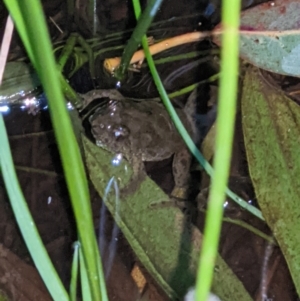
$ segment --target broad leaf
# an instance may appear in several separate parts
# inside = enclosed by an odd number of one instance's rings
[[[272,1],[254,7],[243,12],[241,15],[240,52],[240,56],[249,62],[259,67],[280,74],[300,77],[300,24],[299,20],[300,10],[300,2],[296,0],[287,0],[285,1]],[[216,37],[215,42],[220,45],[220,39]]]
[[[41,85],[37,75],[32,68],[28,65],[22,62],[10,62],[6,64],[2,82],[0,90],[0,105],[10,105],[19,102],[27,96],[34,93],[35,90]]]
[[[257,68],[249,68],[245,77],[242,99],[242,118],[246,149],[250,173],[255,189],[259,205],[266,220],[280,246],[287,262],[298,293],[300,294],[300,186],[299,180],[300,170],[299,150],[300,146],[300,107],[280,91],[267,83]]]
[[[194,285],[196,272],[202,240],[202,235],[199,230],[187,222],[185,217],[178,208],[167,206],[158,206],[164,201],[169,201],[168,196],[147,176],[137,191],[130,196],[126,196],[116,203],[115,194],[112,190],[106,199],[106,204],[130,244],[142,263],[170,297],[177,298],[182,298],[189,288]],[[117,167],[111,164],[113,155],[96,146],[83,136],[83,142],[86,160],[90,177],[99,194],[103,196],[108,183],[113,176],[117,179],[125,179],[122,185],[128,182],[130,167],[123,163]],[[230,301],[251,300],[244,287],[219,255],[216,262],[214,281],[212,290],[224,301]],[[153,208],[153,203],[159,204]]]

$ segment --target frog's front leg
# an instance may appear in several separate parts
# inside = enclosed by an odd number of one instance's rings
[[[146,177],[146,173],[143,161],[142,160],[141,156],[136,156],[134,155],[130,157],[125,155],[130,163],[132,168],[133,173],[132,174],[128,182],[124,188],[122,188],[121,193],[124,196],[130,195],[134,193],[139,187],[145,178]]]
[[[190,174],[190,169],[192,157],[188,149],[187,148],[183,148],[182,150],[176,153],[175,153],[173,161],[173,177],[174,175],[175,186],[171,194],[171,196],[176,198],[177,199],[186,200],[188,197],[189,192]]]

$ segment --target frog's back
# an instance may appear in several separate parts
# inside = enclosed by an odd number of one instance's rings
[[[92,100],[99,97],[109,97],[110,101],[108,106],[95,113],[91,119],[92,131],[97,144],[113,152],[122,152],[127,158],[138,157],[145,161],[159,161],[168,158],[173,154],[178,152],[185,148],[185,144],[180,136],[163,104],[159,102],[147,100],[143,101],[135,101],[123,97],[119,92],[110,90],[95,90],[85,95],[85,103],[89,103]],[[177,113],[190,134],[193,135],[193,128],[184,110],[178,109]]]
[[[173,123],[168,113],[162,104],[154,101],[142,101],[140,102],[128,103],[128,110],[125,110],[128,115],[129,126],[132,130],[133,136],[132,136],[134,148],[141,150],[143,161],[159,161],[168,158],[173,154],[184,147],[184,143]],[[177,110],[181,119],[184,119],[184,123],[186,123],[185,113],[181,110]],[[138,127],[138,132],[133,129],[134,127]]]

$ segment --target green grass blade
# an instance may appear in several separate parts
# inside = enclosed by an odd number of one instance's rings
[[[90,287],[88,281],[88,276],[86,272],[86,267],[84,257],[81,249],[79,249],[79,254],[80,270],[81,288],[82,293],[82,297],[84,301],[93,301],[91,292]]]
[[[120,80],[124,77],[124,75],[127,71],[131,58],[141,42],[142,38],[145,34],[150,26],[153,19],[163,0],[150,0],[145,9],[142,15],[140,16],[140,9],[137,15],[138,22],[124,50],[121,61],[120,66],[114,75]]]
[[[21,36],[24,45],[27,50],[28,55],[31,61],[34,62],[34,56],[31,49],[30,44],[28,33],[26,30],[25,22],[24,20],[24,16],[22,15],[18,1],[14,1],[4,0],[4,2],[14,21],[16,27],[17,27],[19,35]]]
[[[43,244],[33,220],[20,187],[14,167],[13,160],[11,154],[7,135],[3,118],[0,113],[0,161],[1,169],[8,195],[11,201],[11,205],[12,207],[21,232],[24,238],[30,254],[35,254],[32,257],[34,262],[38,269],[45,284],[52,296],[54,300],[65,301],[69,300],[67,293],[62,284]]]
[[[214,164],[214,175],[209,196],[208,207],[204,231],[204,236],[199,265],[196,288],[196,301],[206,301],[211,287],[220,234],[223,211],[223,206],[229,173],[235,118],[237,93],[239,50],[239,33],[238,33],[240,6],[240,0],[223,0],[222,18],[224,33],[222,37],[221,62],[221,66],[218,111],[216,124],[217,132],[215,147]]]
[[[62,93],[59,79],[59,75],[54,58],[43,12],[40,2],[36,0],[20,1],[5,0],[5,3],[9,9],[12,7],[19,7],[19,11],[22,17],[19,25],[17,16],[13,15],[16,10],[10,12],[19,29],[22,25],[27,30],[27,34],[21,35],[22,39],[29,38],[29,44],[24,45],[29,48],[28,53],[33,55],[32,59],[41,81],[49,101],[49,107],[52,121],[62,161],[63,166],[76,220],[81,244],[87,268],[88,275],[94,300],[101,300],[99,280],[101,273],[98,269],[99,253],[96,242],[92,220],[92,216],[89,198],[88,189],[83,163],[80,154],[78,145],[73,132],[70,119]]]

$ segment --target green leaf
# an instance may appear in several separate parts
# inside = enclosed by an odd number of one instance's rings
[[[240,53],[241,57],[259,67],[272,72],[285,75],[300,76],[300,32],[297,34],[286,34],[283,32],[277,35],[276,33],[248,35],[244,32],[241,36],[240,41]]]
[[[295,76],[300,77],[300,25],[299,20],[300,2],[295,0],[288,0],[284,1],[274,1],[261,4],[245,11],[241,14],[240,27],[241,31],[240,36],[240,56],[244,59],[260,68],[279,74]],[[213,40],[220,46],[220,38],[217,37]]]
[[[116,202],[115,192],[105,193],[109,182],[121,179],[122,183],[120,190],[130,180],[131,167],[123,161],[118,167],[111,164],[114,155],[96,146],[86,138],[82,136],[87,166],[90,177],[96,189],[106,202],[108,208],[139,259],[169,296],[175,298],[182,298],[189,288],[194,285],[200,249],[202,242],[202,235],[199,230],[187,222],[185,217],[179,209],[171,206],[160,206],[164,202],[168,202],[170,198],[147,176],[137,191],[129,196],[120,197],[120,201]],[[252,300],[243,286],[219,255],[217,257],[212,290],[224,301]]]
[[[242,13],[241,18],[241,29],[250,30],[247,34],[247,30],[241,34],[240,47],[240,55],[248,61],[261,68],[277,73],[287,75],[300,76],[300,42],[299,19],[300,5],[299,1],[292,0],[282,1],[270,2],[259,5]],[[263,31],[267,31],[264,33],[258,33]],[[293,30],[295,31],[289,32],[287,32]]]
[[[35,71],[30,66],[23,62],[8,62],[5,66],[5,70],[3,76],[3,80],[0,89],[0,105],[9,105],[19,101],[23,97],[32,93],[41,85],[37,75]]]
[[[299,178],[300,172],[299,150],[300,146],[300,107],[290,99],[281,91],[268,84],[257,69],[251,67],[246,74],[242,98],[243,129],[245,138],[246,149],[250,173],[260,207],[267,222],[279,244],[288,264],[294,282],[299,295],[300,293],[300,238],[299,234],[300,226],[300,206],[299,202],[300,188]]]
[[[241,13],[241,17],[240,24],[242,30],[265,31],[277,31],[296,30],[300,28],[299,19],[298,20],[299,15],[300,3],[296,0],[286,0],[284,1],[275,1],[271,2],[263,3],[252,8],[246,10]]]

